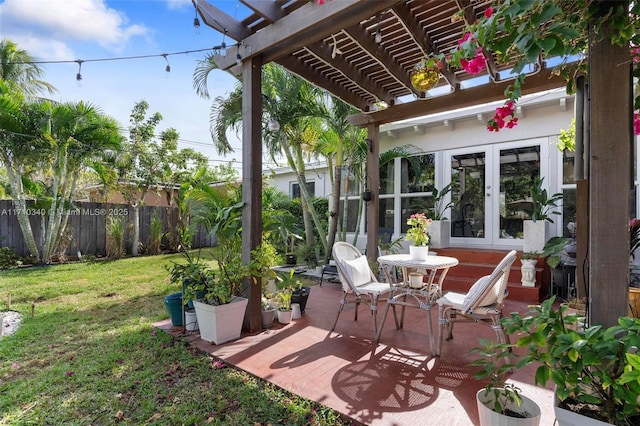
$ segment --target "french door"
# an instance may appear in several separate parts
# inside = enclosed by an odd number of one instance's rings
[[[502,144],[445,151],[445,182],[452,182],[451,200],[453,204],[450,215],[451,221],[451,240],[453,246],[477,246],[522,247],[523,221],[529,218],[530,205],[529,188],[534,179],[548,174],[548,149],[546,140],[538,139]]]

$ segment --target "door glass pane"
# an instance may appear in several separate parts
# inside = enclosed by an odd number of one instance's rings
[[[452,200],[454,204],[451,211],[451,233],[452,237],[484,238],[485,220],[485,199],[484,195],[485,181],[485,153],[476,153],[456,155],[451,157]]]
[[[500,150],[500,184],[499,201],[500,223],[500,238],[513,239],[523,239],[523,221],[530,218],[530,213],[532,205],[530,195],[530,187],[532,182],[540,176],[540,146],[535,146]]]

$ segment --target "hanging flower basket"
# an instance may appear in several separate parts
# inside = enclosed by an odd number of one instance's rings
[[[432,58],[423,58],[413,69],[410,76],[410,80],[415,89],[423,92],[431,89],[436,86],[440,78],[439,62]]]

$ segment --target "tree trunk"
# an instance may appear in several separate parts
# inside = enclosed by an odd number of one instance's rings
[[[140,203],[135,203],[132,205],[133,211],[133,234],[131,252],[132,256],[138,256],[139,234],[140,231],[139,226],[139,221]]]
[[[331,256],[331,250],[334,244],[337,231],[337,227],[339,215],[340,192],[341,184],[341,173],[335,173],[330,166],[329,170],[330,174],[333,173],[333,178],[332,180],[333,184],[329,217],[329,223],[328,236],[327,249],[325,253],[325,259],[324,264],[328,264]]]
[[[8,176],[16,214],[18,222],[22,232],[23,237],[31,255],[36,259],[40,259],[39,251],[31,226],[29,218],[27,214],[27,208],[22,180],[22,174],[20,170],[15,170],[7,165],[6,169]],[[44,222],[44,217],[42,219]]]

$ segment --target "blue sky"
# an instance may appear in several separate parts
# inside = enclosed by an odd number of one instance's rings
[[[210,157],[212,166],[235,159],[241,160],[240,140],[232,142],[237,152],[225,158],[218,156],[213,148],[209,132],[209,114],[212,101],[198,97],[192,86],[192,76],[198,60],[203,59],[207,52],[171,55],[172,53],[206,49],[221,43],[222,35],[202,23],[199,35],[193,28],[194,8],[190,0],[1,0],[0,5],[0,37],[9,38],[38,59],[45,61],[68,61],[150,55],[159,55],[144,59],[83,62],[81,71],[82,80],[77,82],[78,64],[74,62],[58,64],[42,64],[46,72],[45,79],[59,89],[51,98],[60,101],[86,101],[100,107],[102,111],[118,120],[125,129],[129,127],[129,115],[135,103],[144,99],[150,104],[149,113],[160,112],[164,117],[157,129],[175,128],[180,133],[181,147],[197,149]],[[224,96],[232,90],[236,80],[226,72],[214,71],[209,77],[209,90],[211,97]],[[237,0],[209,0],[212,4],[240,20],[249,13]],[[167,58],[172,71],[167,73],[163,53],[170,54]]]

